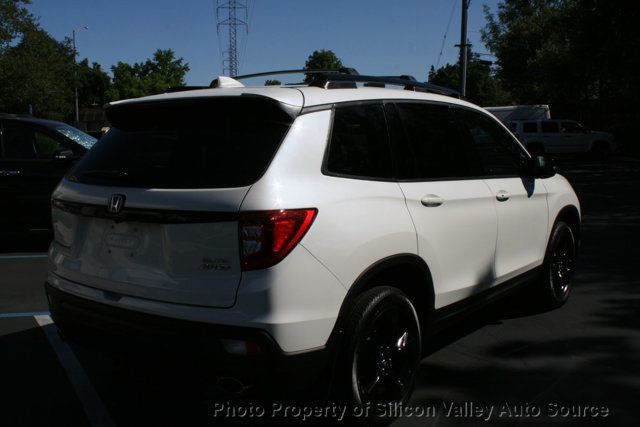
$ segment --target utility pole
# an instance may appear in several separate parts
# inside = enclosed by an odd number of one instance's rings
[[[220,36],[220,28],[224,26],[228,26],[228,47],[223,53],[222,66],[223,64],[223,72],[229,76],[234,77],[238,75],[239,65],[239,58],[237,46],[237,28],[244,26],[248,34],[248,28],[247,19],[248,13],[246,3],[242,0],[228,0],[220,4],[220,0],[216,11],[217,21],[217,30],[219,38]],[[244,20],[238,18],[238,10],[244,10]],[[221,18],[220,11],[224,11],[226,16]]]
[[[471,0],[462,0],[461,25],[461,37],[459,46],[460,50],[460,93],[462,97],[466,96],[466,85],[467,71],[468,53],[467,30],[468,10]]]
[[[75,101],[75,115],[74,126],[78,127],[79,121],[79,109],[78,86],[78,71],[77,60],[76,37],[76,33],[82,30],[89,29],[85,26],[83,26],[73,30],[72,33],[73,53],[74,57],[75,77],[74,81]]]

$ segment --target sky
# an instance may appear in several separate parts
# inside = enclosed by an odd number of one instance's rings
[[[332,49],[346,66],[356,68],[361,74],[384,75],[409,74],[424,82],[431,65],[457,62],[458,49],[453,45],[459,43],[461,0],[323,0],[245,0],[248,5],[248,35],[240,28],[238,44],[240,55],[240,74],[283,69],[302,68],[307,58],[314,50]],[[145,61],[157,49],[172,49],[189,64],[190,70],[186,76],[187,85],[206,85],[217,76],[223,74],[221,55],[226,41],[220,40],[216,27],[216,0],[32,0],[29,10],[38,18],[42,27],[58,40],[71,35],[73,28],[89,27],[76,33],[78,56],[101,64],[106,71],[119,61],[131,63]],[[475,52],[489,53],[480,40],[480,30],[485,24],[483,9],[485,3],[494,11],[499,0],[472,0],[469,10],[468,36]],[[443,38],[450,21],[442,55],[439,59]]]

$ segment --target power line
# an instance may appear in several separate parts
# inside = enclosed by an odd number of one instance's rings
[[[457,6],[457,1],[453,1],[453,5],[448,21],[444,34],[438,58],[436,62],[435,70],[436,69],[438,69],[443,53],[447,37],[452,20]]]
[[[246,0],[247,2],[248,17],[247,20],[247,37],[244,38],[242,45],[242,52],[239,58],[239,69],[243,68],[245,64],[247,44],[248,44],[248,28],[251,27],[253,15],[254,15],[255,4],[255,0]]]

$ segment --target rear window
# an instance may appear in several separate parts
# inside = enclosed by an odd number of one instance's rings
[[[534,133],[538,131],[537,128],[537,123],[535,122],[524,122],[522,128],[523,132],[526,133]]]
[[[326,171],[332,174],[361,178],[391,179],[392,175],[391,155],[383,106],[380,102],[357,105],[337,106],[334,113],[333,128],[326,164]]]
[[[244,97],[227,98],[203,98],[111,106],[106,113],[112,126],[108,133],[96,143],[69,176],[70,180],[91,184],[149,188],[223,188],[245,186],[256,182],[268,166],[294,119],[279,107],[277,102],[266,98]]]

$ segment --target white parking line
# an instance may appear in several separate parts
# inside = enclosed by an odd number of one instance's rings
[[[0,313],[0,319],[5,318],[16,318],[33,317],[41,315],[48,315],[51,313],[47,312],[15,312],[11,313]]]
[[[10,255],[0,255],[0,260],[7,260],[26,259],[32,259],[47,258],[49,254],[45,253],[36,253],[32,254]]]
[[[74,388],[77,395],[92,426],[115,426],[110,416],[96,391],[92,385],[82,366],[69,346],[62,340],[58,334],[50,316],[46,315],[38,315],[34,317],[36,321],[43,330],[48,340],[55,352],[71,383]]]

